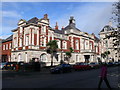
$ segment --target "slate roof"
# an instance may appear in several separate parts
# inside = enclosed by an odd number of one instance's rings
[[[64,31],[62,30],[54,30],[54,32],[60,34],[64,34]]]
[[[107,29],[107,31],[110,31],[115,29],[109,25],[107,25],[105,26],[104,27],[100,32],[104,32],[104,28],[108,28]]]
[[[18,28],[11,30],[13,32],[18,30]]]
[[[95,36],[95,41],[97,41],[97,42],[101,40],[99,38]]]
[[[9,36],[8,38],[4,39],[2,39],[2,42],[12,41],[13,37],[13,35]]]
[[[36,17],[33,18],[27,21],[28,24],[31,23],[37,24],[39,19]]]
[[[63,29],[63,30],[67,30],[71,29],[79,31],[81,31],[77,28],[76,27],[74,23],[72,23],[70,24]]]

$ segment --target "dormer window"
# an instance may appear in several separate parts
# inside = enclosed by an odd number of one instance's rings
[[[69,30],[72,32],[73,32],[73,29]]]
[[[46,26],[42,26],[42,32],[45,33],[46,33]]]
[[[107,27],[106,28],[105,26],[104,31],[107,31]]]
[[[65,34],[67,34],[67,31],[65,31]]]
[[[27,22],[23,19],[22,19],[18,22],[18,26],[23,24]]]

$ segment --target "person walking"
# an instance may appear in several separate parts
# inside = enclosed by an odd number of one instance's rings
[[[100,80],[98,86],[98,90],[101,90],[101,85],[103,81],[104,80],[108,88],[111,90],[111,87],[107,79],[107,64],[105,62],[104,64],[102,63],[100,76]]]

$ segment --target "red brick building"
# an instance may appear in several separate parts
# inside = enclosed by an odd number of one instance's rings
[[[14,35],[12,35],[6,39],[2,40],[2,45],[1,46],[2,50],[1,48],[2,52],[2,56],[1,54],[2,62],[4,62],[8,61],[6,62],[11,61],[11,56],[12,42],[12,36]]]
[[[43,18],[39,19],[35,17],[27,21],[23,19],[22,19],[18,22],[18,26],[16,29],[12,30],[14,36],[8,37],[12,39],[3,41],[2,50],[2,59],[4,60],[15,61],[19,62],[20,61],[28,62],[33,59],[37,57],[40,62],[45,62],[47,66],[50,65],[51,61],[50,54],[46,53],[46,44],[51,40],[57,40],[58,46],[58,50],[57,54],[56,54],[58,58],[54,58],[54,65],[59,64],[60,62],[60,60],[62,60],[66,61],[65,58],[66,57],[65,52],[70,50],[69,49],[71,46],[74,50],[74,53],[72,53],[72,57],[71,57],[69,62],[71,63],[82,62],[98,62],[97,58],[99,55],[99,39],[93,34],[89,34],[85,32],[83,32],[77,28],[76,27],[75,21],[74,17],[70,17],[69,22],[69,23],[66,27],[59,30],[57,23],[56,24],[55,28],[53,28],[49,25],[49,21],[48,16],[46,13]],[[11,48],[9,48],[11,45],[10,43],[12,43],[12,51],[11,52]],[[11,54],[11,59],[10,57]],[[7,50],[6,48],[7,46]]]

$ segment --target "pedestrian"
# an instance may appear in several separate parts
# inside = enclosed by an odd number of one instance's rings
[[[104,80],[108,88],[111,90],[111,87],[107,79],[107,64],[105,62],[104,64],[102,63],[100,76],[100,80],[98,86],[98,90],[102,89],[101,88],[101,85],[103,81]]]

